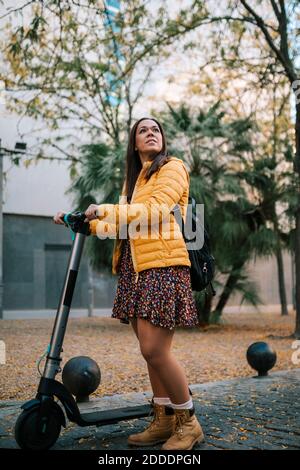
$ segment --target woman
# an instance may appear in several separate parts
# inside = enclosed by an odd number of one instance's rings
[[[92,234],[101,237],[115,229],[116,240],[114,248],[112,272],[119,275],[116,297],[114,301],[112,317],[126,323],[130,322],[138,339],[141,352],[147,363],[150,382],[153,390],[154,419],[143,432],[128,436],[128,443],[137,446],[154,445],[164,441],[163,450],[181,450],[192,449],[195,444],[204,440],[204,435],[200,424],[197,419],[184,370],[171,353],[171,344],[176,326],[192,327],[198,324],[198,320],[195,302],[192,294],[190,274],[190,262],[186,246],[180,228],[170,213],[177,203],[185,221],[189,190],[189,175],[182,160],[168,155],[164,132],[159,122],[152,118],[142,118],[136,122],[131,130],[127,151],[126,174],[122,194],[127,200],[125,204],[112,204],[90,205],[85,212]],[[133,222],[139,220],[136,214],[146,216],[147,225],[142,237],[131,237],[130,228]],[[169,217],[169,238],[165,237],[159,227]],[[62,223],[63,212],[59,212],[54,218],[55,223]],[[120,227],[128,229],[125,236],[118,237]],[[149,225],[156,230],[156,237],[149,236]],[[98,215],[107,214],[114,210],[105,220]],[[156,224],[149,224],[156,219]]]

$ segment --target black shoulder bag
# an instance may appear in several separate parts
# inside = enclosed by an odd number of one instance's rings
[[[189,242],[194,242],[201,229],[204,229],[204,241],[203,246],[199,249],[192,250],[187,247],[191,264],[190,273],[191,271],[191,282],[192,290],[200,292],[210,286],[211,292],[213,296],[217,294],[216,293],[211,282],[213,278],[215,270],[215,259],[210,251],[210,246],[209,235],[206,229],[201,224],[196,215],[196,202],[193,197],[189,196],[187,204],[192,205],[192,211],[187,211],[187,218],[191,216],[191,224],[188,226],[192,228],[192,232],[196,234],[193,239],[188,239],[185,234],[184,223],[181,213],[180,208],[177,203],[172,211],[182,231],[183,237],[186,243]]]

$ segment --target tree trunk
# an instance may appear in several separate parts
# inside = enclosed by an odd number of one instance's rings
[[[287,301],[286,294],[285,282],[284,269],[283,260],[282,249],[280,241],[280,237],[276,220],[275,227],[277,239],[277,244],[276,253],[277,265],[278,279],[279,293],[281,305],[281,315],[288,315]]]
[[[237,266],[233,266],[233,269],[227,280],[224,288],[222,294],[221,294],[217,305],[213,313],[213,314],[216,318],[216,319],[221,317],[224,308],[228,300],[231,295],[240,276],[240,272],[244,264],[245,263],[241,263]]]
[[[204,320],[208,323],[209,323],[211,311],[212,305],[212,301],[213,297],[212,296],[210,293],[207,293],[205,296],[204,309],[203,314]]]
[[[297,185],[298,203],[296,215],[295,248],[295,260],[296,282],[295,302],[296,304],[296,325],[294,334],[296,338],[300,338],[300,187],[299,180],[298,181]],[[300,101],[296,105],[296,122],[295,126],[296,142],[296,153],[294,163],[294,168],[297,175],[300,180]],[[296,96],[296,100],[298,99]]]
[[[288,315],[287,301],[286,296],[285,282],[284,273],[283,260],[281,247],[278,247],[276,251],[277,265],[278,275],[279,293],[281,305],[281,315]]]
[[[212,297],[211,293],[205,294],[204,299],[200,297],[198,293],[196,293],[194,297],[195,299],[197,310],[199,322],[199,326],[204,326],[209,325],[210,321],[210,316],[212,304]]]

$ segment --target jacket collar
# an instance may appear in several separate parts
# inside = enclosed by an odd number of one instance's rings
[[[145,161],[142,166],[143,169],[146,167],[150,166],[152,162],[153,161]]]
[[[145,161],[142,166],[142,170],[146,170],[144,169],[148,167],[152,164],[152,160],[148,161]],[[122,196],[124,193],[125,185],[125,181],[124,183],[121,194]]]

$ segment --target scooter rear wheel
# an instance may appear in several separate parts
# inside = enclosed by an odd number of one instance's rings
[[[15,425],[15,438],[20,448],[28,450],[46,450],[52,447],[58,439],[61,428],[61,423],[56,413],[51,413],[45,429],[43,433],[38,432],[37,426],[39,409],[38,407],[27,410],[24,410],[18,418]]]

